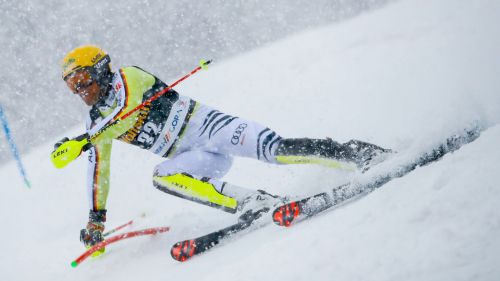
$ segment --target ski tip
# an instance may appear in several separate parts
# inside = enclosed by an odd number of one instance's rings
[[[196,246],[195,240],[187,240],[185,241],[176,243],[172,248],[171,251],[171,255],[174,259],[178,261],[183,262],[187,260],[193,256],[195,254]]]
[[[77,261],[73,261],[72,263],[71,261],[71,267],[75,268],[79,265]]]
[[[300,208],[298,202],[292,202],[277,208],[273,213],[273,220],[277,225],[282,226],[289,227],[292,223],[300,214],[301,213]]]

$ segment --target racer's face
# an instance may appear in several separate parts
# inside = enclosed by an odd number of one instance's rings
[[[91,76],[89,72],[85,70],[81,70],[76,72],[65,79],[66,84],[73,93],[79,95],[82,100],[89,106],[96,104],[100,97],[100,88],[98,84]]]

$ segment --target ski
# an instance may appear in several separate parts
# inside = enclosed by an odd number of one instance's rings
[[[419,167],[438,161],[446,154],[457,150],[464,145],[473,141],[479,137],[481,129],[477,124],[474,128],[463,130],[462,132],[452,135],[442,142],[413,160],[390,171],[376,176],[365,182],[353,182],[344,184],[327,191],[316,194],[297,201],[290,202],[278,207],[273,211],[272,215],[274,223],[280,226],[288,227],[293,224],[311,217],[333,207],[336,207],[362,197],[366,195],[394,179],[402,177]]]
[[[251,226],[254,225],[257,220],[270,211],[270,208],[265,208],[252,212],[247,212],[240,218],[239,222],[221,229],[199,237],[175,243],[171,249],[171,254],[172,258],[178,261],[183,262],[194,256],[204,252],[219,244],[222,240],[230,237],[235,234],[247,229]]]

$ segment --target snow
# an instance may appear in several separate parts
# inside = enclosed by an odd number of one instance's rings
[[[179,85],[177,91],[229,113],[258,121],[289,137],[331,137],[342,142],[354,138],[370,141],[403,152],[417,151],[476,121],[487,127],[479,139],[436,163],[417,169],[407,176],[393,181],[363,199],[287,229],[271,225],[237,238],[185,263],[179,263],[170,258],[170,247],[179,240],[195,237],[233,222],[235,216],[162,193],[153,187],[151,181],[152,168],[162,160],[145,151],[115,141],[112,159],[111,189],[108,202],[108,228],[136,219],[133,229],[165,225],[172,226],[171,232],[155,237],[135,238],[110,246],[105,257],[86,261],[75,270],[68,264],[84,250],[78,239],[80,228],[86,224],[88,210],[85,186],[86,163],[85,156],[62,170],[52,168],[49,157],[51,143],[44,144],[23,159],[33,185],[32,189],[25,188],[13,162],[3,166],[0,172],[2,183],[0,210],[2,217],[0,272],[1,280],[134,280],[138,279],[241,280],[498,280],[500,273],[500,215],[497,209],[500,191],[496,182],[500,160],[498,145],[500,138],[500,80],[496,77],[500,72],[499,1],[482,1],[450,0],[432,1],[404,0],[342,23],[307,31],[223,62],[215,62],[209,71],[200,73]],[[354,176],[346,172],[311,166],[274,166],[247,159],[238,159],[226,180],[240,185],[265,189],[272,193],[304,196],[343,182]],[[69,133],[73,136],[82,133],[83,125]]]

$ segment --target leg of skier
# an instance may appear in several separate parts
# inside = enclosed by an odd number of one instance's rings
[[[275,132],[257,123],[225,114],[206,106],[201,105],[189,121],[184,135],[180,140],[171,158],[157,166],[155,172],[154,183],[159,189],[172,194],[234,213],[237,209],[243,211],[281,202],[280,198],[269,194],[261,190],[255,191],[224,182],[219,180],[230,168],[232,161],[231,156],[249,157],[270,163],[283,164],[313,163],[339,168],[352,168],[360,163],[367,163],[366,159],[373,156],[373,151],[382,151],[379,147],[357,141],[351,141],[345,144],[340,144],[330,139],[323,140],[305,139],[283,139]]]
[[[389,151],[373,144],[356,140],[352,140],[342,144],[330,139],[283,138],[272,130],[255,122],[228,115],[206,106],[202,106],[191,120],[183,140],[191,146],[207,151],[220,154],[252,158],[270,163],[281,164],[318,164],[330,167],[364,171],[387,155]],[[181,145],[180,149],[190,149]]]
[[[224,210],[231,213],[235,213],[243,201],[255,191],[218,180],[227,173],[231,166],[233,159],[231,156],[198,150],[191,150],[180,153],[156,166],[154,171],[153,182],[157,188],[167,193],[196,202]]]

